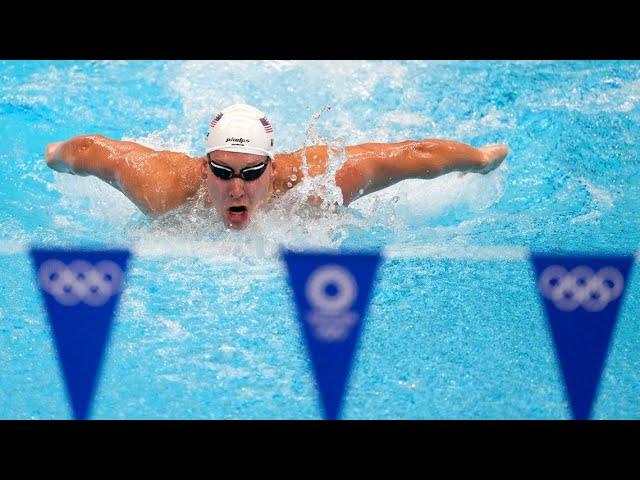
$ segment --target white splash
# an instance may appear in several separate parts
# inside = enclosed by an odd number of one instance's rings
[[[581,176],[578,180],[586,189],[590,196],[593,208],[588,213],[577,216],[570,220],[570,224],[585,223],[600,219],[603,213],[612,209],[614,205],[614,201],[610,193],[606,189],[597,186],[587,179]]]

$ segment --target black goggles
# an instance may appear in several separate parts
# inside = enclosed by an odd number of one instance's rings
[[[234,170],[228,167],[217,164],[208,157],[208,163],[213,174],[217,177],[223,180],[230,180],[234,178],[240,178],[246,181],[253,181],[258,179],[266,170],[268,162],[263,162],[257,165],[243,168],[238,175]]]

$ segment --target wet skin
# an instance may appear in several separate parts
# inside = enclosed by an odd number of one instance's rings
[[[507,145],[491,145],[477,148],[455,141],[431,139],[393,143],[370,143],[346,147],[340,152],[330,152],[326,145],[311,146],[289,153],[276,154],[274,161],[269,161],[265,172],[253,182],[240,179],[223,180],[213,175],[206,157],[192,157],[178,152],[158,151],[133,142],[115,140],[99,135],[83,135],[66,141],[49,144],[44,152],[47,166],[59,172],[85,176],[96,176],[119,190],[147,215],[157,216],[173,210],[186,203],[196,201],[202,188],[206,187],[205,204],[214,208],[226,226],[236,229],[244,228],[259,209],[272,199],[295,187],[307,175],[311,177],[325,173],[330,153],[343,155],[345,161],[335,174],[335,183],[342,191],[343,205],[347,206],[356,199],[409,178],[431,179],[454,171],[486,174],[498,167],[509,153]],[[219,165],[233,169],[235,173],[265,161],[268,157],[244,153],[216,151],[209,154]]]

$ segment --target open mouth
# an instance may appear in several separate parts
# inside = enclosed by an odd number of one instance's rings
[[[227,218],[232,222],[241,222],[245,221],[248,217],[248,212],[246,206],[233,206],[228,208],[227,213]]]

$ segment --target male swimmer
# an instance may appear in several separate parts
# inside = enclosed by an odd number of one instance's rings
[[[205,206],[214,208],[224,223],[231,228],[240,229],[246,226],[256,211],[300,182],[304,176],[303,161],[306,156],[306,174],[311,177],[325,173],[329,155],[327,145],[310,146],[291,153],[274,154],[274,131],[265,115],[256,108],[243,104],[237,104],[224,109],[213,118],[206,137],[204,156],[192,158],[185,154],[166,151],[157,151],[133,142],[112,140],[100,135],[77,136],[67,141],[48,144],[45,153],[47,165],[56,171],[84,176],[93,175],[117,188],[147,215],[157,216],[175,209],[184,203],[197,201],[200,188],[206,187]],[[430,139],[387,144],[371,143],[345,147],[346,159],[335,175],[335,182],[342,192],[343,205],[347,206],[358,198],[410,178],[430,179],[453,171],[487,173],[499,166],[508,153],[507,145],[493,145],[477,148],[453,141]]]

